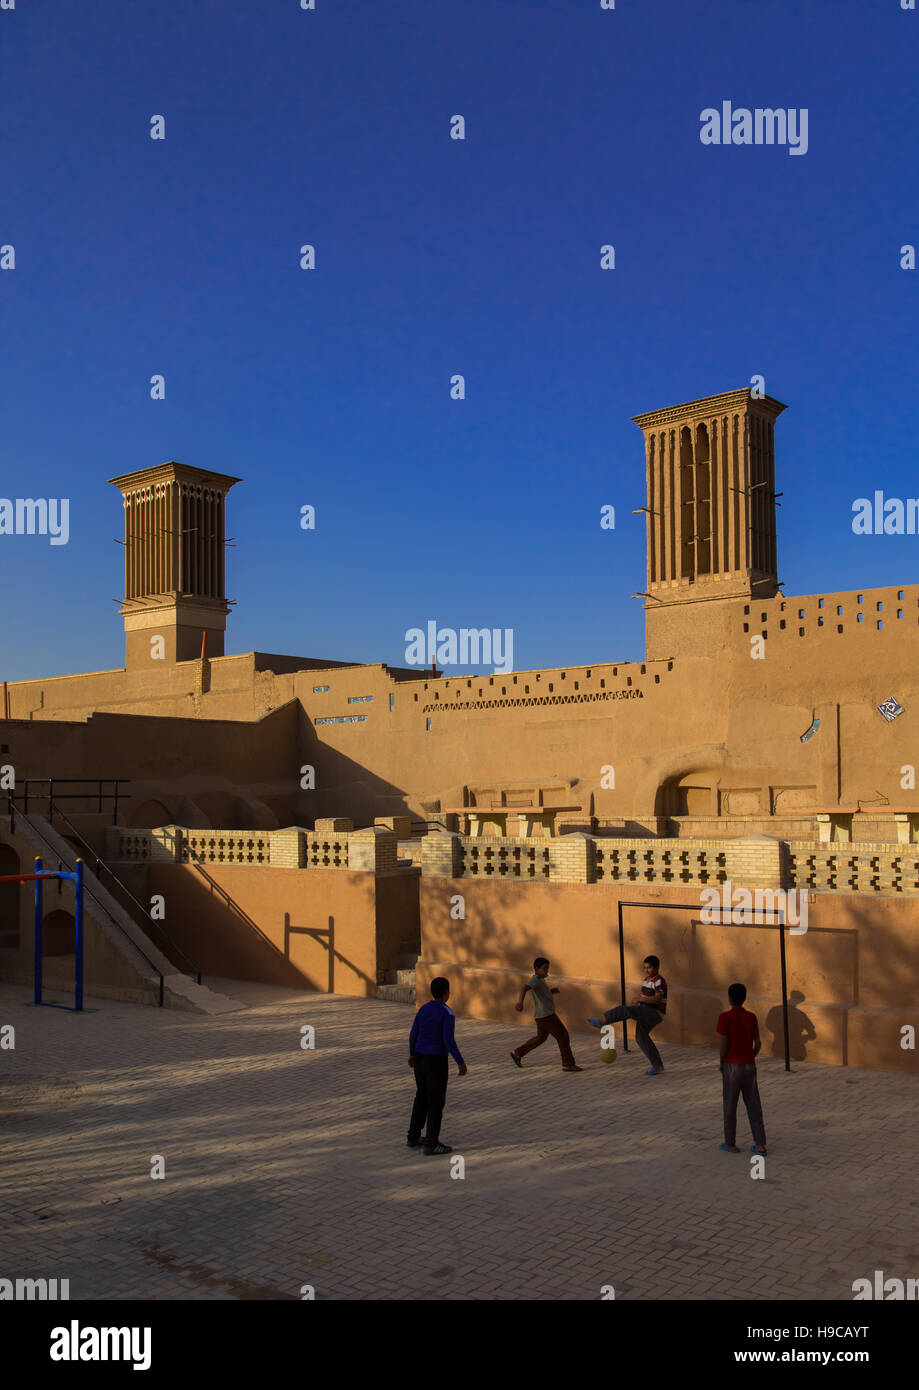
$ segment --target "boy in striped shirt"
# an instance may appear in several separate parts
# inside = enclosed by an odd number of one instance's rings
[[[632,1019],[636,1026],[636,1042],[650,1063],[647,1075],[657,1075],[663,1071],[663,1065],[659,1052],[650,1037],[650,1031],[661,1022],[666,1013],[668,989],[666,979],[659,973],[660,961],[657,956],[649,955],[643,962],[645,977],[641,987],[640,996],[627,1005],[618,1006],[605,1012],[602,1018],[588,1019],[589,1025],[602,1030],[603,1024]]]

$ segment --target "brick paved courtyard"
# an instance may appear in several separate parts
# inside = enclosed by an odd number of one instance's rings
[[[406,1149],[404,1138],[413,1089],[405,1057],[413,1007],[207,980],[247,1007],[214,1018],[92,999],[84,1016],[28,1006],[23,987],[0,986],[0,1023],[16,1026],[16,1050],[0,1050],[3,1277],[69,1277],[71,1299],[296,1299],[309,1283],[318,1299],[597,1299],[609,1283],[618,1299],[852,1299],[852,1281],[877,1269],[901,1278],[919,1276],[919,1195],[916,1181],[919,1078],[800,1063],[789,1077],[776,1059],[758,1067],[770,1149],[764,1181],[750,1180],[749,1130],[741,1113],[737,1156],[720,1153],[720,1087],[715,1052],[662,1045],[666,1074],[649,1079],[639,1052],[602,1066],[597,1035],[573,1035],[582,1075],[563,1075],[551,1040],[517,1071],[506,1055],[527,1029],[458,1019],[458,1037],[471,1071],[460,1080],[452,1066],[443,1136],[465,1160],[465,1179],[450,1179],[450,1161]],[[316,1051],[299,1048],[302,1024],[316,1027]],[[149,1177],[153,1154],[165,1158],[165,1180]]]

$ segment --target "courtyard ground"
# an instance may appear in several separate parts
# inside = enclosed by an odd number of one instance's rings
[[[572,1034],[582,1074],[563,1074],[551,1039],[516,1070],[507,1053],[530,1029],[459,1019],[457,1033],[470,1073],[459,1079],[452,1061],[443,1137],[464,1160],[465,1177],[451,1177],[451,1161],[404,1147],[414,1085],[406,1060],[412,1006],[206,980],[247,1007],[215,1018],[89,998],[84,1015],[31,1006],[22,986],[0,986],[0,1025],[15,1025],[15,1050],[0,1050],[2,1278],[70,1278],[70,1299],[299,1299],[305,1284],[321,1299],[599,1299],[605,1285],[621,1300],[699,1299],[852,1300],[852,1282],[877,1270],[901,1279],[919,1276],[919,1187],[916,1183],[919,1077],[846,1069],[768,1059],[758,1067],[770,1151],[764,1180],[751,1179],[749,1131],[741,1104],[737,1157],[720,1152],[720,1084],[715,1051],[661,1045],[666,1072],[651,1079],[637,1050],[603,1066],[597,1034]],[[315,1028],[315,1050],[300,1048],[302,1025]],[[149,1176],[156,1155],[166,1162],[162,1181]]]

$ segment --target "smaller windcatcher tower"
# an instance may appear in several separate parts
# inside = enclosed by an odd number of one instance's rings
[[[207,657],[223,655],[228,603],[225,590],[225,499],[236,478],[171,462],[109,480],[123,492],[125,520],[125,586],[121,612],[126,630],[126,669],[149,668],[151,660],[162,660],[167,664],[199,658],[203,644]]]
[[[786,406],[769,396],[756,396],[749,387],[632,417],[645,438],[647,490],[647,582],[646,625],[649,659],[679,652],[685,624],[664,610],[718,601],[773,597],[778,591],[777,569],[774,422]],[[693,622],[707,626],[703,611],[693,608]]]

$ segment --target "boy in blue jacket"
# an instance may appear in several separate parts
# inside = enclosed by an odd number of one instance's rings
[[[416,1093],[407,1136],[407,1147],[417,1148],[421,1142],[421,1132],[426,1122],[426,1133],[423,1143],[425,1155],[438,1155],[452,1152],[451,1146],[440,1142],[439,1138],[448,1080],[448,1056],[452,1054],[458,1065],[458,1076],[466,1076],[467,1068],[454,1037],[455,1015],[447,1005],[450,990],[449,981],[442,976],[431,981],[432,1000],[420,1008],[416,1014],[410,1034],[410,1056],[407,1063],[415,1071]]]

